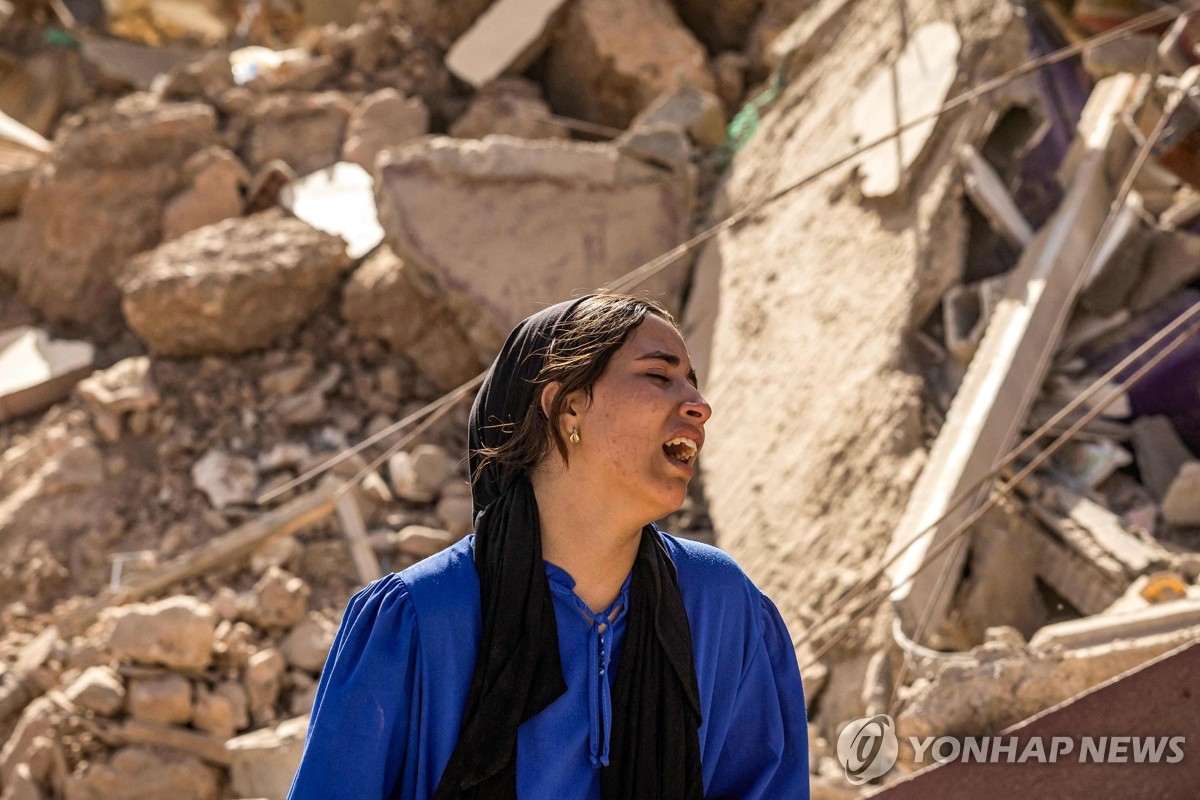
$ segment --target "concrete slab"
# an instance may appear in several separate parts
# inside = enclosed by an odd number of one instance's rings
[[[80,341],[52,340],[47,332],[41,329],[24,326],[0,332],[0,422],[42,409],[67,396],[75,385],[91,372],[96,350],[90,343]]]

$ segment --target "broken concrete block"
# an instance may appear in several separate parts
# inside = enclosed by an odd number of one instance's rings
[[[494,352],[514,324],[541,306],[578,290],[596,288],[674,247],[687,237],[693,187],[686,176],[670,174],[623,155],[610,145],[542,141],[532,142],[493,136],[478,142],[436,137],[381,155],[376,191],[381,220],[393,251],[439,286],[474,345],[482,353]],[[637,290],[677,307],[685,271],[669,270],[644,283]],[[443,212],[451,206],[459,211],[451,218]]]
[[[1032,647],[1047,649],[1054,646],[1076,650],[1108,644],[1116,640],[1127,640],[1181,631],[1200,627],[1200,599],[1181,599],[1122,613],[1094,615],[1081,619],[1047,625],[1037,632],[1030,642]]]
[[[988,221],[992,228],[1005,236],[1012,242],[1023,247],[1033,238],[1033,229],[1014,201],[1010,192],[992,166],[973,147],[965,146],[961,151],[964,167],[964,185],[973,204]]]
[[[268,345],[275,336],[292,331],[324,300],[349,262],[343,242],[277,210],[243,218],[231,219],[192,232],[131,261],[119,279],[126,321],[153,351],[170,355],[196,355],[221,352],[240,352]]]
[[[254,604],[245,611],[245,615],[251,622],[260,627],[273,630],[290,628],[305,617],[311,590],[302,579],[278,567],[269,567],[253,588]]]
[[[46,330],[23,326],[0,332],[0,422],[42,409],[68,396],[76,384],[90,373],[95,356],[95,348],[87,342],[77,341],[52,340]]]
[[[385,149],[396,146],[427,133],[429,129],[429,110],[419,97],[406,97],[394,89],[388,88],[367,95],[355,107],[350,117],[342,153],[342,160],[352,162],[371,172],[379,152]]]
[[[158,406],[160,398],[158,389],[150,375],[151,360],[144,355],[124,359],[104,370],[97,371],[77,385],[78,394],[92,410],[118,416],[128,413],[150,410]]]
[[[662,95],[636,116],[630,126],[631,132],[641,128],[650,129],[665,126],[686,134],[699,146],[707,148],[717,148],[725,142],[727,121],[720,100],[713,94],[702,90],[685,88],[676,90]]]
[[[274,721],[277,717],[276,706],[282,687],[282,678],[287,666],[285,659],[276,648],[267,648],[258,651],[250,658],[245,671],[244,682],[251,716],[255,723],[260,725]]]
[[[493,81],[476,94],[463,114],[450,126],[449,133],[456,138],[482,138],[493,133],[524,139],[559,139],[570,138],[568,129],[547,119],[551,114],[551,109],[541,96],[540,87],[527,79],[519,77],[505,77]]]
[[[438,502],[436,510],[437,516],[443,527],[458,539],[472,532],[474,514],[471,496],[455,495],[444,495]]]
[[[247,458],[232,455],[212,449],[205,453],[192,467],[191,474],[194,485],[207,496],[213,508],[220,510],[231,505],[250,503],[253,499],[259,480],[255,463]]]
[[[418,274],[388,247],[383,246],[354,271],[344,289],[341,315],[359,338],[383,340],[410,359],[439,390],[446,391],[467,381],[482,369],[482,363],[438,291],[427,285],[430,280]]]
[[[203,669],[210,663],[215,639],[216,614],[211,607],[194,597],[179,595],[152,603],[136,603],[107,610],[103,617],[110,623],[104,644],[119,657],[143,664],[156,664],[179,669]]]
[[[1164,518],[1169,523],[1176,526],[1200,526],[1200,461],[1191,461],[1182,465],[1163,498],[1161,510]]]
[[[389,459],[388,468],[392,486],[398,496],[409,501],[421,503],[431,502],[437,499],[442,485],[452,467],[452,460],[438,445],[420,445],[411,452],[399,451]]]
[[[163,212],[163,240],[171,240],[195,229],[232,217],[240,216],[243,209],[242,191],[250,182],[250,174],[233,153],[218,147],[211,147],[196,153],[183,165],[184,172],[191,176],[187,187],[168,201]]]
[[[340,159],[347,124],[353,107],[348,99],[337,93],[286,93],[257,98],[246,110],[247,129],[240,148],[241,156],[253,171],[275,160],[285,161],[300,176],[332,165]]]
[[[96,666],[87,668],[63,693],[71,702],[100,716],[110,717],[116,715],[124,706],[126,698],[126,688],[115,670],[107,666]]]
[[[569,6],[550,49],[546,83],[548,96],[554,108],[566,115],[624,130],[636,114],[664,92],[686,87],[715,92],[715,82],[707,67],[705,49],[685,27],[667,0],[627,3],[622,0],[582,0]]]
[[[105,112],[98,111],[64,124],[52,160],[35,178],[24,201],[22,217],[24,228],[18,251],[18,293],[26,303],[51,318],[99,326],[117,320],[119,296],[112,275],[130,257],[160,242],[163,203],[185,185],[181,164],[194,153],[216,142],[216,116],[212,107],[202,103],[160,103],[141,94],[123,98]],[[72,225],[62,226],[62,209],[72,208]]]
[[[308,721],[306,716],[283,721],[274,727],[252,732],[229,741],[226,746],[231,753],[230,782],[233,796],[251,798],[283,798],[287,796],[302,753]]]
[[[1145,214],[1141,197],[1135,192],[1131,192],[1116,217],[1104,241],[1098,244],[1096,255],[1080,296],[1080,304],[1099,316],[1113,315],[1125,307],[1125,298],[1133,287],[1139,284],[1147,252],[1157,235],[1141,221]]]
[[[383,231],[379,224],[373,193],[374,182],[367,170],[355,163],[341,162],[327,169],[320,170],[293,181],[280,192],[280,204],[297,217],[317,229],[340,237],[346,244],[346,253],[352,259],[359,259],[375,248],[383,239]]]
[[[970,361],[982,340],[993,312],[1004,295],[1007,276],[996,276],[972,284],[955,286],[944,294],[942,305],[946,347],[948,351],[965,363]]]
[[[446,66],[456,77],[477,88],[483,87],[504,73],[520,73],[538,57],[548,44],[554,20],[565,0],[499,0],[488,8],[452,46],[446,56]]]
[[[69,800],[217,800],[220,772],[193,756],[166,749],[130,746],[118,749],[106,759],[91,762],[84,770],[67,777],[64,796]]]
[[[201,686],[197,688],[194,709],[192,715],[192,725],[199,730],[209,733],[221,739],[233,738],[237,731],[233,704],[229,698]]]
[[[166,725],[185,725],[191,720],[193,708],[193,691],[191,682],[183,676],[174,674],[168,674],[157,677],[133,678],[129,683],[127,702],[128,713],[134,718]]]
[[[863,145],[878,140],[896,128],[933,112],[943,105],[958,74],[958,57],[961,41],[954,25],[948,22],[936,22],[922,26],[913,33],[895,63],[881,68],[868,86],[858,96],[852,114],[851,129],[856,145]],[[921,155],[935,128],[936,119],[929,119],[902,132],[897,139],[864,153],[858,163],[862,179],[861,190],[867,197],[888,197],[907,183],[909,170]]]
[[[322,617],[311,616],[293,627],[281,643],[279,649],[289,666],[319,675],[323,667],[332,644],[335,632],[334,627]]]
[[[1060,486],[1050,486],[1043,494],[1043,498],[1049,506],[1067,515],[1072,521],[1086,532],[1104,552],[1120,563],[1131,577],[1162,566],[1170,562],[1170,554],[1157,544],[1144,541],[1126,529],[1120,517],[1094,501]]]
[[[419,560],[433,555],[454,544],[460,537],[448,531],[419,525],[409,525],[398,531],[395,537],[395,545],[397,549]]]
[[[5,141],[0,137],[0,217],[17,213],[26,194],[37,169],[46,159],[46,155],[7,147]]]
[[[1195,457],[1180,438],[1169,418],[1159,415],[1140,417],[1133,422],[1132,428],[1134,449],[1141,481],[1155,499],[1161,502],[1183,465]]]

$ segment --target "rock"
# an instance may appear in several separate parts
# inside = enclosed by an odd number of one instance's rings
[[[168,674],[160,677],[148,678],[134,678],[130,680],[127,701],[128,713],[134,718],[166,725],[185,725],[192,719],[193,703],[192,683],[182,675]]]
[[[0,217],[17,213],[39,166],[46,160],[45,154],[13,148],[6,150],[6,163],[0,165]]]
[[[255,585],[253,591],[255,602],[253,606],[246,610],[246,617],[255,625],[268,629],[285,629],[294,625],[304,618],[307,612],[307,604],[311,591],[303,580],[278,567],[269,567],[264,574]]]
[[[383,150],[403,143],[428,132],[430,122],[428,109],[419,97],[406,97],[394,89],[387,88],[365,96],[354,109],[350,117],[345,142],[342,153],[342,160],[358,164],[369,172],[373,170],[377,154]]]
[[[253,642],[256,637],[254,629],[247,622],[231,622],[227,619],[221,621],[216,628],[214,651],[220,657],[220,661],[236,668],[244,667],[256,650]],[[252,609],[255,601],[252,594],[247,593],[236,597],[236,616],[244,615]]]
[[[133,260],[121,276],[122,307],[129,325],[155,352],[177,356],[240,352],[268,345],[274,337],[294,330],[326,297],[349,262],[341,241],[275,209],[250,217],[231,219],[197,230]]]
[[[1163,498],[1161,509],[1163,516],[1168,523],[1177,526],[1200,526],[1200,461],[1191,461],[1182,465]]]
[[[112,753],[106,760],[91,762],[82,772],[71,775],[66,781],[65,796],[68,800],[217,800],[219,782],[218,771],[193,756],[169,750],[144,747],[123,747]]]
[[[171,240],[195,229],[232,217],[240,216],[243,210],[242,190],[250,183],[251,175],[234,154],[223,148],[209,147],[193,155],[183,166],[184,172],[191,177],[189,185],[167,202],[163,212],[163,240]]]
[[[441,391],[449,390],[468,380],[483,368],[480,360],[437,291],[389,248],[385,246],[369,257],[355,270],[344,289],[341,315],[359,338],[383,340],[410,359],[424,375]]]
[[[292,427],[310,425],[320,422],[326,416],[327,406],[323,394],[311,390],[290,397],[284,398],[275,405],[273,409],[274,414],[287,425]]]
[[[340,237],[346,244],[346,251],[351,259],[359,259],[375,248],[384,236],[379,224],[373,194],[373,180],[368,172],[356,163],[340,162],[329,168],[318,171],[294,181],[283,189],[280,195],[280,204],[294,215],[317,229]]]
[[[226,744],[233,758],[230,770],[230,783],[233,796],[249,798],[283,798],[287,795],[303,750],[308,717],[301,717],[283,721],[273,728],[255,731],[236,738]]]
[[[192,726],[222,739],[232,738],[238,731],[234,705],[229,697],[210,690],[204,687],[197,687],[195,705],[192,715]]]
[[[628,3],[623,0],[580,0],[569,7],[564,21],[557,31],[548,56],[546,91],[554,108],[567,116],[624,129],[638,112],[663,92],[685,87],[714,91],[716,85],[707,67],[705,49],[683,25],[667,0]]]
[[[122,418],[129,414],[140,414],[157,407],[160,398],[158,390],[150,376],[150,359],[144,356],[126,358],[105,370],[96,372],[78,384],[77,391],[94,413],[96,427],[107,441],[117,441],[120,437]]]
[[[85,341],[52,340],[49,333],[39,328],[21,326],[0,332],[0,422],[40,410],[69,395],[76,384],[90,372],[95,356],[95,348]]]
[[[292,671],[288,675],[288,680],[291,686],[289,694],[289,713],[294,716],[304,715],[310,713],[314,704],[319,682],[306,672]]]
[[[330,166],[339,160],[346,128],[352,108],[350,101],[338,93],[286,93],[260,97],[246,110],[248,129],[242,141],[240,154],[253,171],[276,159],[284,161],[300,175]]]
[[[239,683],[233,682],[226,682],[217,686],[214,693],[228,702],[231,708],[234,727],[238,732],[250,726],[249,701],[245,688]]]
[[[435,554],[452,545],[461,537],[454,534],[449,531],[417,525],[411,525],[403,528],[396,534],[396,547],[403,552],[419,560]]]
[[[448,69],[460,79],[476,88],[481,88],[505,73],[518,74],[532,64],[545,49],[550,40],[550,33],[565,0],[498,0],[474,22],[472,26],[448,51],[445,62]]]
[[[431,502],[437,499],[440,489],[452,466],[449,456],[437,445],[420,445],[410,453],[399,451],[389,459],[389,473],[393,488],[398,496],[406,500],[419,503]]]
[[[289,665],[310,673],[319,674],[323,667],[334,638],[335,628],[323,618],[315,615],[297,624],[280,643],[280,651]]]
[[[460,538],[470,533],[473,529],[473,509],[471,497],[446,495],[442,497],[437,506],[436,513],[443,526],[453,535]]]
[[[621,154],[613,145],[550,141],[526,141],[496,135],[477,142],[435,137],[381,155],[378,173],[377,200],[388,243],[400,258],[436,282],[479,352],[494,353],[514,325],[529,314],[576,291],[595,288],[662,254],[687,238],[693,188],[688,176],[667,173]],[[675,268],[650,279],[637,290],[677,307],[685,270]],[[453,220],[441,211],[450,206],[458,210]],[[471,219],[470,226],[459,225],[458,219]]]
[[[716,83],[716,91],[726,108],[739,108],[742,104],[742,99],[746,89],[746,71],[748,67],[748,59],[742,53],[730,51],[721,53],[714,58],[712,65]]]
[[[73,703],[100,716],[110,717],[115,715],[124,707],[126,696],[126,689],[116,671],[107,666],[93,666],[85,670],[65,691],[65,696]]]
[[[708,148],[717,148],[725,141],[727,121],[720,100],[711,93],[694,89],[679,89],[660,96],[637,116],[630,125],[631,132],[640,129],[653,130],[660,127],[666,127],[688,135],[696,144]]]
[[[207,496],[212,506],[218,510],[234,504],[244,504],[252,502],[259,481],[255,463],[246,458],[232,455],[215,450],[210,450],[193,465],[191,472],[194,485]]]
[[[109,609],[103,615],[110,624],[105,643],[118,657],[144,664],[157,664],[178,669],[203,669],[210,663],[215,639],[216,614],[210,606],[191,596],[178,595],[152,603],[137,603]]]
[[[157,103],[147,95],[133,95],[90,117],[79,117],[63,125],[52,159],[36,176],[23,205],[24,232],[18,247],[18,292],[25,302],[52,319],[99,325],[117,320],[119,298],[112,275],[131,256],[160,242],[162,204],[185,185],[180,165],[194,153],[214,143],[216,136],[216,117],[212,108],[202,103]],[[71,226],[62,225],[62,208],[73,209]]]
[[[244,683],[251,717],[257,725],[273,721],[277,717],[275,708],[282,686],[282,677],[286,669],[286,661],[279,651],[273,648],[268,648],[259,651],[251,657],[246,669]]]
[[[687,26],[710,51],[739,50],[744,46],[751,27],[763,5],[763,0],[672,0],[674,7]]]
[[[569,130],[548,120],[552,110],[542,97],[538,85],[522,77],[499,78],[486,86],[473,97],[466,110],[449,128],[450,135],[457,138],[480,138],[492,134],[506,135],[524,139],[569,139]]]

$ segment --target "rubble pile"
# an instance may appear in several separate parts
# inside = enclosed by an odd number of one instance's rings
[[[1200,303],[1200,168],[1191,98],[1197,30],[1169,19],[1043,69],[1008,78],[947,114],[942,104],[1065,44],[1136,17],[1139,3],[1002,2],[910,3],[906,10],[842,0],[517,0],[335,4],[104,3],[68,3],[20,3],[0,23],[0,770],[0,799],[283,798],[302,745],[305,720],[342,606],[357,586],[444,548],[471,530],[462,403],[403,443],[389,430],[479,374],[516,320],[577,290],[603,286],[766,197],[775,198],[638,288],[680,313],[713,416],[701,484],[667,529],[725,546],[778,604],[795,634],[809,701],[814,797],[847,795],[831,746],[844,722],[867,713],[893,713],[904,736],[989,734],[1161,655],[1200,632],[1200,337],[1174,345],[1167,326]],[[971,512],[1034,459],[1042,461],[975,520]],[[1042,427],[1029,449],[1008,460],[1020,437]],[[851,616],[886,598],[862,625]]]
[[[706,204],[716,150],[742,93],[715,96],[712,58],[668,3],[648,11],[620,1],[576,18],[547,3],[520,52],[497,53],[495,43],[528,9],[462,0],[456,3],[319,6],[284,16],[277,5],[191,3],[107,4],[101,16],[86,17],[82,4],[19,5],[0,29],[0,798],[20,798],[283,798],[294,770],[315,688],[347,597],[366,582],[437,552],[470,532],[472,510],[464,458],[466,406],[463,402],[407,442],[393,433],[312,480],[296,480],[478,375],[514,321],[579,289],[600,286],[688,239]],[[649,282],[645,291],[681,312],[688,282],[686,264]],[[677,533],[711,539],[699,493],[669,525]],[[604,101],[586,114],[571,104],[594,90],[593,80],[606,82]],[[687,63],[656,44],[661,36],[676,42]],[[604,14],[623,9],[630,17],[615,29]],[[484,71],[492,78],[472,83],[460,68]],[[553,114],[584,114],[567,126]]]

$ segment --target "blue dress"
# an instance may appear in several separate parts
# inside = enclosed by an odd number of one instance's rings
[[[473,561],[473,536],[407,569],[374,581],[351,599],[320,679],[302,758],[288,800],[428,800],[454,748],[474,666],[481,624],[479,588]],[[706,799],[805,800],[809,797],[807,728],[802,686],[792,642],[775,605],[760,592],[730,557],[713,547],[660,533],[678,573],[681,596],[690,623],[703,720],[698,734]],[[524,800],[600,800],[599,768],[607,763],[612,681],[621,651],[630,578],[611,608],[594,615],[573,591],[574,581],[565,570],[545,562],[555,608],[566,693],[517,730],[517,795]]]

